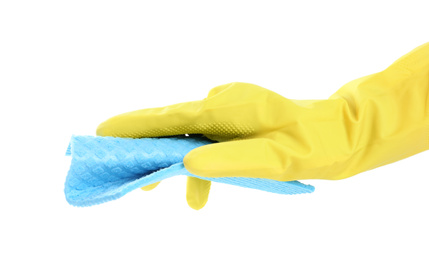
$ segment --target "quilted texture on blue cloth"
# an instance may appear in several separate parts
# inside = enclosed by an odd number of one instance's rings
[[[259,178],[226,177],[218,178],[208,178],[196,176],[190,173],[184,168],[183,159],[188,152],[197,147],[212,143],[208,139],[201,137],[181,137],[147,138],[138,139],[126,138],[81,136],[72,136],[66,155],[71,155],[71,165],[66,178],[65,187],[66,200],[73,206],[91,206],[120,198],[132,190],[178,175],[184,175],[217,182],[282,194],[293,194],[310,193],[314,191],[314,186],[303,184],[297,181],[283,182]]]

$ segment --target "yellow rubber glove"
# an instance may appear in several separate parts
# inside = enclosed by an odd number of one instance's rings
[[[415,49],[398,60],[384,71],[351,81],[326,100],[290,100],[268,90],[255,85],[243,83],[233,83],[215,87],[204,100],[183,103],[161,108],[144,109],[116,116],[99,125],[97,135],[128,137],[136,138],[199,133],[220,142],[196,148],[186,155],[184,162],[186,169],[197,175],[207,177],[246,177],[265,178],[283,181],[310,179],[343,179],[374,168],[400,160],[428,149],[429,145],[429,42]],[[188,202],[192,208],[200,208],[206,203],[208,196],[207,182],[194,178],[188,186]]]

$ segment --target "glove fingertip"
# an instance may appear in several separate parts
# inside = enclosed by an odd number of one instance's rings
[[[202,209],[206,204],[207,203],[211,185],[211,182],[193,177],[188,177],[187,186],[187,192],[186,197],[188,205],[193,209],[198,210]]]
[[[140,188],[145,191],[149,191],[152,190],[158,186],[160,182],[155,182],[157,183],[152,183],[152,184],[142,187]]]

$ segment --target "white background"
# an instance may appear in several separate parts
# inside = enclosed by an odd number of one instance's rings
[[[254,83],[294,99],[322,99],[328,97],[348,81],[382,70],[405,53],[428,41],[429,23],[428,6],[425,1],[194,1],[87,1],[0,1],[0,8],[0,131],[1,173],[0,259],[429,259],[428,162],[429,154],[425,152],[402,161],[366,172],[342,181],[303,181],[316,186],[316,192],[308,195],[285,196],[214,183],[209,201],[204,209],[197,211],[188,208],[185,198],[186,177],[168,179],[152,192],[135,191],[116,201],[88,208],[76,208],[67,204],[62,190],[70,161],[64,154],[71,134],[94,134],[98,124],[113,115],[137,109],[161,106],[204,98],[212,87],[234,81]]]

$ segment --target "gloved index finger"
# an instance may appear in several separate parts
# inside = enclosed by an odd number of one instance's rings
[[[250,126],[239,122],[239,118],[228,117],[225,108],[220,108],[212,107],[206,109],[204,100],[182,103],[165,107],[144,109],[118,115],[107,120],[99,125],[97,129],[96,134],[100,136],[106,136],[136,138],[169,136],[187,134],[203,134],[214,140],[221,141],[252,133],[255,130]]]
[[[259,120],[268,118],[270,122],[274,122],[275,118],[269,117],[264,109],[267,102],[276,98],[272,93],[258,86],[245,83],[232,83],[216,87],[211,90],[207,98],[202,100],[182,103],[164,107],[144,109],[122,114],[111,118],[99,125],[97,131],[97,135],[104,136],[127,137],[133,138],[154,137],[188,134],[203,134],[212,140],[221,141],[229,140],[238,137],[243,137],[257,132],[260,127]]]
[[[121,114],[113,117],[103,122],[97,127],[96,134],[100,136],[109,136],[119,137],[140,138],[145,137],[168,136],[190,133],[196,131],[195,126],[199,120],[202,111],[203,101],[186,102],[164,107],[143,109]]]

